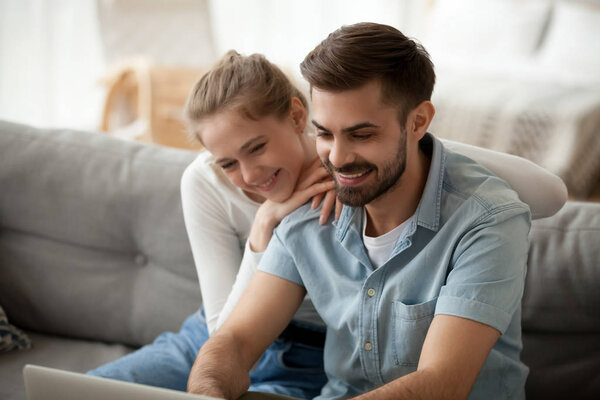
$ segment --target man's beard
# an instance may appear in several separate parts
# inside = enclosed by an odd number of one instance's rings
[[[321,160],[324,167],[334,180],[336,193],[337,198],[344,204],[354,207],[363,206],[371,202],[384,194],[394,187],[400,180],[406,168],[406,130],[403,129],[401,138],[396,156],[393,160],[385,163],[379,168],[375,165],[366,161],[361,161],[345,165],[339,168],[334,167],[329,160]],[[335,176],[334,172],[348,174],[364,172],[369,171],[375,174],[376,181],[372,183],[364,185],[350,186],[340,185]]]

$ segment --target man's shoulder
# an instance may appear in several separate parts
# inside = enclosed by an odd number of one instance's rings
[[[446,166],[443,180],[442,203],[442,214],[449,216],[457,212],[465,213],[474,219],[484,219],[488,216],[504,215],[508,217],[520,214],[529,214],[529,207],[519,199],[518,194],[503,180],[481,165],[469,158],[453,151],[446,151]]]
[[[314,223],[318,224],[321,209],[321,205],[313,210],[309,201],[292,212],[282,219],[279,227],[287,229],[296,229],[301,226],[310,228],[310,226]]]
[[[311,202],[308,202],[286,216],[282,220],[276,229],[277,235],[284,240],[290,236],[302,235],[309,237],[308,235],[315,234],[317,231],[329,228],[335,229],[331,222],[331,216],[326,225],[320,225],[319,221],[321,206],[314,209],[311,208]]]

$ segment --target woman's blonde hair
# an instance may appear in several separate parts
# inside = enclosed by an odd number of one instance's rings
[[[297,97],[308,111],[308,106],[305,96],[292,84],[288,78],[277,66],[270,62],[262,54],[255,54],[244,56],[233,50],[229,50],[216,64],[212,69],[202,76],[192,89],[185,106],[185,117],[194,139],[200,140],[199,133],[194,128],[194,123],[224,110],[236,110],[246,117],[255,120],[270,115],[281,118],[288,114],[291,108],[292,97]]]

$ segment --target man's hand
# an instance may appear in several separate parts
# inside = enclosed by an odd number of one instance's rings
[[[249,371],[262,354],[285,328],[302,302],[306,292],[303,287],[281,278],[259,271],[253,278],[231,314],[220,329],[206,342],[199,352],[188,379],[188,392],[235,400],[245,393],[250,384]]]
[[[225,333],[217,332],[214,336],[209,339],[199,352],[197,358],[197,362],[193,365],[188,382],[187,391],[191,393],[205,395],[218,398],[232,399],[236,399],[246,392],[250,384],[248,372],[240,368],[236,368],[242,361],[239,356],[242,352],[237,347],[239,342],[232,336]]]

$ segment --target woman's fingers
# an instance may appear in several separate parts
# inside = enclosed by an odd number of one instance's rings
[[[324,197],[328,191],[333,191],[335,185],[333,181],[327,180],[328,181],[318,182],[303,190],[296,190],[294,193],[289,199],[282,203],[270,203],[270,207],[276,220],[277,224],[286,216],[313,198],[313,203],[316,196]],[[329,204],[329,211],[330,213],[333,206]]]
[[[311,207],[312,209],[316,209],[323,199],[323,198],[325,195],[325,193],[321,192],[323,193],[319,193],[312,198]]]
[[[287,214],[304,204],[310,199],[317,195],[322,194],[334,188],[334,182],[330,180],[316,183],[307,188],[303,190],[298,190],[284,203],[287,207]]]
[[[319,224],[322,225],[326,223],[329,217],[334,206],[336,200],[335,191],[330,189],[325,195],[325,196],[321,210],[319,220]]]
[[[338,199],[336,197],[335,206],[335,219],[336,221],[339,220],[343,207],[343,203]]]

